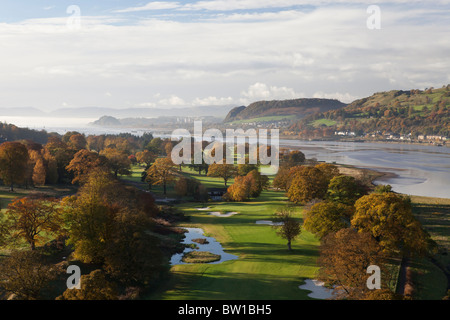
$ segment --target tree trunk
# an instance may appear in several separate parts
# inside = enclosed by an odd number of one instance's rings
[[[163,191],[164,189],[163,194],[166,195],[166,184],[164,181],[163,187]]]
[[[291,251],[292,251],[291,245],[291,241],[289,240],[287,244],[288,246],[288,250]]]

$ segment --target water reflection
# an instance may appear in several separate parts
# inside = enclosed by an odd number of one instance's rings
[[[181,260],[184,254],[195,250],[200,251],[210,252],[221,256],[221,260],[209,263],[211,264],[215,264],[230,260],[236,259],[239,257],[234,255],[224,252],[222,245],[218,242],[212,237],[208,237],[204,236],[204,231],[200,228],[183,228],[187,230],[185,237],[182,243],[185,244],[192,244],[198,246],[198,249],[186,248],[182,253],[174,254],[171,258],[170,265],[187,264]],[[197,239],[200,238],[205,239],[208,243],[202,244],[192,241],[193,239]]]

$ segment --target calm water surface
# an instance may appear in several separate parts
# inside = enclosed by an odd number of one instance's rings
[[[300,149],[307,158],[315,158],[320,161],[333,162],[367,168],[372,168],[379,171],[393,173],[396,177],[378,179],[375,183],[392,185],[394,191],[406,194],[446,198],[450,198],[450,148],[430,145],[419,145],[390,143],[361,143],[339,142],[311,141],[281,140],[280,146],[291,146]]]

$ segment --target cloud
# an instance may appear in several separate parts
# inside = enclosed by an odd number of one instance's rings
[[[333,93],[315,92],[312,97],[314,98],[329,99],[336,99],[344,103],[350,103],[360,98],[349,93],[338,93],[340,92]]]
[[[196,106],[215,106],[226,105],[230,105],[235,103],[234,99],[231,97],[222,97],[208,96],[210,97],[202,98],[195,98],[191,103],[191,105]]]
[[[225,0],[211,0],[207,1],[194,1],[183,4],[179,2],[165,2],[158,1],[150,2],[143,6],[131,7],[114,11],[117,13],[121,13],[145,11],[174,9],[178,11],[219,11],[223,12],[230,11],[254,10],[267,9],[277,9],[292,8],[300,6],[317,7],[327,5],[362,5],[385,4],[389,5],[404,4],[427,4],[427,0],[396,0],[392,1],[382,0],[317,0],[312,2],[311,0]],[[442,5],[449,4],[450,0],[438,0],[433,3]]]
[[[144,103],[174,107],[193,105],[248,104],[257,100],[288,99],[317,96],[337,98],[344,101],[385,90],[436,87],[448,83],[450,41],[447,8],[435,8],[434,4],[428,7],[382,7],[382,30],[370,30],[366,28],[367,13],[364,6],[335,6],[319,7],[306,11],[292,9],[275,12],[235,12],[200,14],[204,19],[185,19],[177,20],[177,16],[127,18],[123,15],[97,16],[81,16],[81,29],[73,31],[66,29],[67,17],[25,20],[18,23],[0,23],[2,46],[0,53],[0,83],[3,104],[14,106],[58,107],[64,100],[75,106],[97,105],[118,107],[138,105]],[[114,100],[98,93],[114,92]]]
[[[305,94],[296,92],[294,89],[286,87],[269,86],[269,85],[262,83],[258,82],[248,87],[246,91],[241,92],[240,102],[244,104],[248,104],[252,102],[263,100],[280,100],[302,98]]]
[[[178,2],[165,2],[167,1],[161,2],[157,1],[155,2],[150,2],[143,6],[135,7],[130,7],[125,9],[117,10],[113,11],[116,13],[141,12],[139,11],[163,10],[180,8],[181,6],[182,5]]]
[[[162,106],[179,107],[186,106],[186,102],[181,98],[175,95],[171,95],[169,98],[165,98],[158,101],[158,104]]]

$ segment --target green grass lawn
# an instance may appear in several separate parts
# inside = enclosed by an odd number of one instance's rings
[[[337,124],[337,121],[333,120],[325,119],[319,119],[312,122],[310,123],[315,127],[317,127],[321,125],[332,126]]]
[[[231,122],[231,124],[238,124],[256,122],[263,122],[276,121],[289,120],[293,120],[297,117],[294,115],[282,115],[280,116],[271,116],[259,117],[250,119],[238,120]]]
[[[293,251],[288,250],[286,240],[279,237],[271,226],[255,224],[256,220],[270,220],[276,209],[287,204],[286,198],[282,192],[270,191],[264,191],[259,198],[248,202],[209,202],[210,211],[200,211],[196,209],[202,206],[198,203],[184,203],[176,206],[192,218],[190,223],[182,226],[197,227],[202,228],[207,236],[213,237],[219,241],[228,253],[238,256],[238,260],[232,260],[217,264],[196,264],[176,265],[171,268],[172,277],[163,291],[152,295],[149,299],[256,299],[260,300],[269,299],[309,299],[308,292],[297,288],[303,283],[302,278],[314,278],[317,269],[316,260],[318,253],[318,242],[313,235],[305,231],[292,243]],[[212,187],[216,185],[220,179],[191,175]],[[218,217],[209,215],[211,211],[229,212],[234,211],[239,214],[229,217]],[[301,220],[301,207],[296,207],[296,217]]]
[[[441,266],[450,266],[450,258],[448,253],[450,250],[450,199],[412,196],[413,213],[430,235],[434,241],[436,241],[440,248],[433,258]],[[447,280],[445,274],[437,265],[432,263],[430,259],[413,259],[411,265],[414,275],[413,281],[417,287],[415,299],[441,299],[446,292]]]

